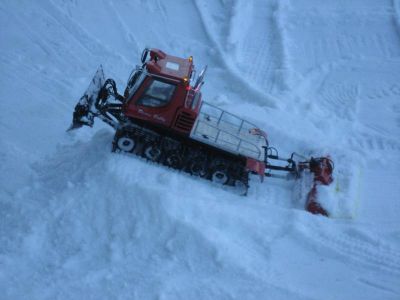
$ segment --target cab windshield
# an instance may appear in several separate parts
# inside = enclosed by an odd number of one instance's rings
[[[142,96],[138,99],[137,104],[148,107],[159,107],[166,106],[170,102],[174,92],[176,88],[175,84],[168,83],[164,81],[161,81],[157,79],[153,79],[152,81],[146,89]]]

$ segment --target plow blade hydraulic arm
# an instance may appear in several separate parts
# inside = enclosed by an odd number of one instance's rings
[[[72,123],[67,131],[73,130],[81,127],[84,125],[92,127],[94,123],[94,118],[97,117],[114,128],[117,128],[120,120],[122,116],[121,112],[123,97],[118,94],[115,82],[111,79],[105,80],[104,73],[101,65],[96,72],[87,89],[76,105],[74,110]]]

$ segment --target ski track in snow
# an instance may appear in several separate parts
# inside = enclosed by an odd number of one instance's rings
[[[341,0],[322,3],[316,0],[255,1],[227,0],[206,2],[195,0],[170,3],[165,1],[72,1],[50,0],[33,4],[28,1],[0,3],[0,10],[1,42],[0,49],[0,289],[5,299],[91,298],[96,299],[262,299],[267,295],[271,299],[400,299],[400,234],[397,177],[400,155],[400,85],[397,80],[400,69],[400,1]],[[113,133],[102,124],[70,134],[64,134],[75,103],[98,65],[102,63],[121,88],[145,46],[156,47],[180,56],[193,55],[197,68],[209,64],[203,98],[259,124],[268,131],[271,143],[283,152],[331,153],[336,161],[337,181],[355,187],[355,193],[344,200],[356,202],[357,210],[350,219],[328,219],[308,214],[291,197],[292,182],[269,180],[261,184],[252,176],[248,198],[239,197],[232,191],[132,156],[109,153]],[[353,170],[352,178],[345,177],[347,169]]]

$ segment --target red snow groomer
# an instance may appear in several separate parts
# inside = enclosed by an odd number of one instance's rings
[[[333,162],[327,157],[305,159],[294,153],[288,158],[279,157],[275,148],[270,147],[265,132],[248,122],[213,105],[202,101],[201,88],[204,82],[205,68],[196,76],[192,56],[186,59],[169,55],[158,49],[144,49],[141,59],[142,65],[136,67],[131,74],[123,95],[118,94],[114,79],[105,79],[102,67],[98,69],[87,90],[76,105],[70,130],[86,125],[92,127],[95,116],[116,129],[111,151],[132,153],[153,161],[221,184],[237,187],[243,194],[247,194],[249,173],[257,174],[261,177],[289,177],[276,173],[283,172],[289,173],[291,178],[298,179],[307,176],[312,178],[308,184],[309,191],[306,196],[305,207],[310,213],[328,215],[327,211],[321,206],[317,199],[317,185],[328,185],[332,182]],[[272,161],[282,163],[273,165]]]

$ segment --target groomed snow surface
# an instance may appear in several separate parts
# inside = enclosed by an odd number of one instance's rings
[[[297,0],[145,1],[73,0],[0,1],[0,299],[370,299],[400,299],[400,81],[400,2],[396,0]],[[185,57],[193,56],[197,68],[209,64],[203,94],[205,100],[257,124],[268,132],[270,141],[284,156],[293,151],[307,155],[331,155],[336,165],[335,182],[331,189],[321,191],[333,214],[332,218],[310,215],[295,199],[293,182],[252,178],[248,197],[240,197],[231,190],[130,156],[110,153],[113,131],[100,122],[72,133],[65,132],[71,121],[73,108],[98,66],[102,63],[107,76],[115,78],[121,91],[144,46],[163,49],[167,53]]]

